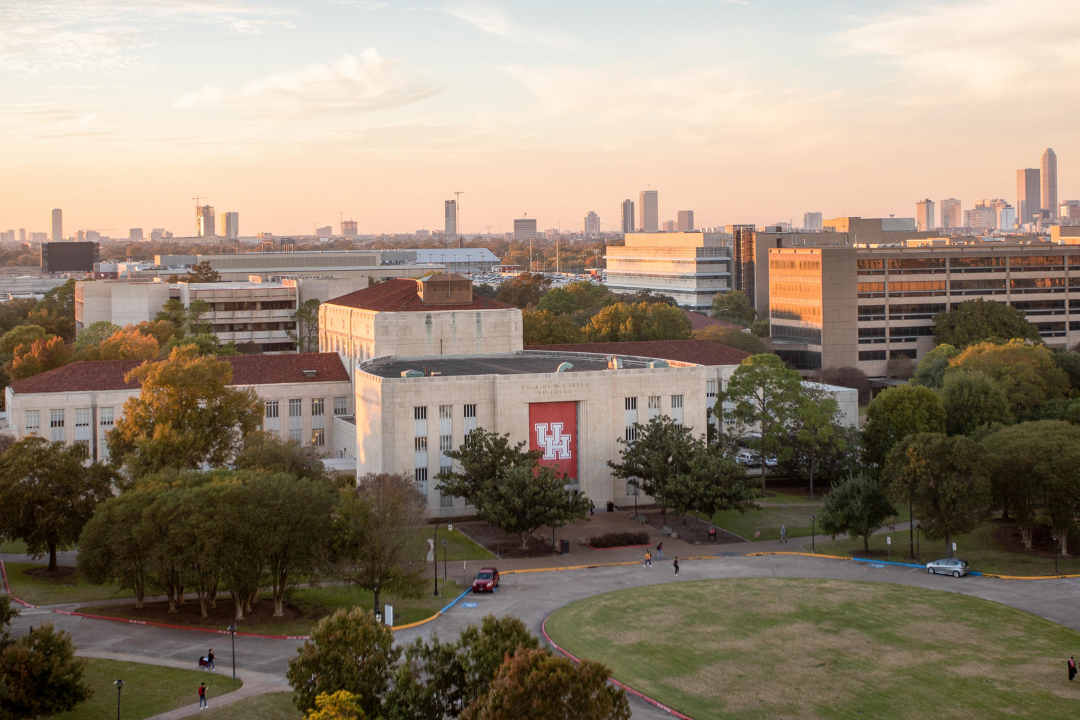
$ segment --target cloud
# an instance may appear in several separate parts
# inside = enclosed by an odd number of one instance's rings
[[[553,47],[565,49],[571,47],[572,43],[562,36],[547,30],[538,28],[525,29],[513,24],[501,6],[482,0],[460,0],[446,5],[441,8],[444,13],[461,20],[484,32],[519,43],[537,43]]]
[[[235,93],[213,86],[206,86],[176,99],[172,105],[178,109],[194,109],[212,107],[230,107],[249,115],[301,117],[334,114],[358,114],[407,104],[432,95],[438,88],[402,72],[393,61],[383,59],[374,48],[363,50],[359,58],[347,53],[331,64],[315,64],[298,71],[270,76],[251,82]]]

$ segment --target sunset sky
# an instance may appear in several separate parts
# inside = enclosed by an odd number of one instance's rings
[[[802,218],[802,213],[914,216],[917,199],[958,197],[966,210],[984,196],[1015,200],[1015,169],[1036,166],[1045,147],[1054,147],[1059,159],[1059,198],[1080,198],[1080,17],[1075,0],[593,0],[403,2],[353,0],[0,0],[0,227],[47,231],[50,207],[64,209],[66,234],[81,228],[126,237],[128,227],[164,227],[179,235],[193,235],[196,194],[223,211],[239,211],[241,234],[310,232],[314,224],[338,226],[339,209],[367,232],[441,228],[443,201],[461,190],[463,230],[512,229],[512,219],[528,212],[544,228],[581,229],[583,215],[595,209],[605,230],[618,228],[617,204],[647,188],[659,190],[661,221],[692,208],[699,226]]]

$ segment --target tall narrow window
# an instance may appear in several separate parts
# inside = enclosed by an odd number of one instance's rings
[[[334,409],[333,411],[335,416],[345,415],[349,413],[347,407],[348,397],[334,397]]]
[[[26,435],[31,436],[37,436],[40,432],[40,411],[34,410],[25,412],[25,427]]]
[[[276,399],[271,401],[266,401],[264,405],[265,409],[265,417],[270,418],[279,418],[279,403]]]
[[[325,403],[325,398],[312,398],[311,403],[311,415],[314,417],[324,415]]]
[[[55,442],[58,441],[65,441],[65,409],[55,409],[50,411],[50,427],[51,435],[50,439]]]
[[[671,403],[672,407],[671,414],[672,420],[677,424],[683,424],[683,395],[671,395]]]
[[[627,397],[624,399],[625,413],[625,442],[630,443],[636,441],[637,437],[637,424],[638,420],[637,409],[637,397]]]
[[[107,427],[112,427],[114,424],[114,408],[110,407],[99,408],[99,425]]]

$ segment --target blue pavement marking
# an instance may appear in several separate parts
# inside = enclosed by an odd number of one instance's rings
[[[460,595],[441,610],[440,613],[445,613],[449,611],[452,607],[465,597],[471,592],[471,588],[466,590]]]

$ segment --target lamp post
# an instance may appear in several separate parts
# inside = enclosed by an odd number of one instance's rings
[[[915,521],[913,514],[913,504],[909,499],[909,542],[911,546],[910,549],[911,558],[915,560],[915,555],[913,533],[913,528]]]
[[[916,537],[917,561],[921,564],[921,537],[920,533],[921,527],[921,523],[916,522],[915,525]]]
[[[121,714],[121,691],[125,683],[122,679],[119,679],[114,682],[114,684],[117,688],[118,695],[117,696],[117,720],[120,720]]]
[[[437,561],[437,536],[438,529],[442,524],[440,521],[436,526],[433,536],[432,547],[432,555],[434,571],[433,575],[434,579],[434,586],[433,597],[438,596]]]
[[[1054,551],[1055,571],[1055,575],[1059,574],[1058,567],[1058,550],[1059,546],[1058,541],[1058,537],[1055,533],[1052,537],[1054,544]]]
[[[230,633],[231,639],[232,672],[233,680],[236,676],[235,647],[235,635],[237,631],[236,625],[232,624],[226,629]]]
[[[816,553],[816,515],[811,515],[810,518],[812,522],[812,553]]]
[[[444,587],[447,580],[447,550],[448,540],[442,540],[441,542],[444,553]]]

